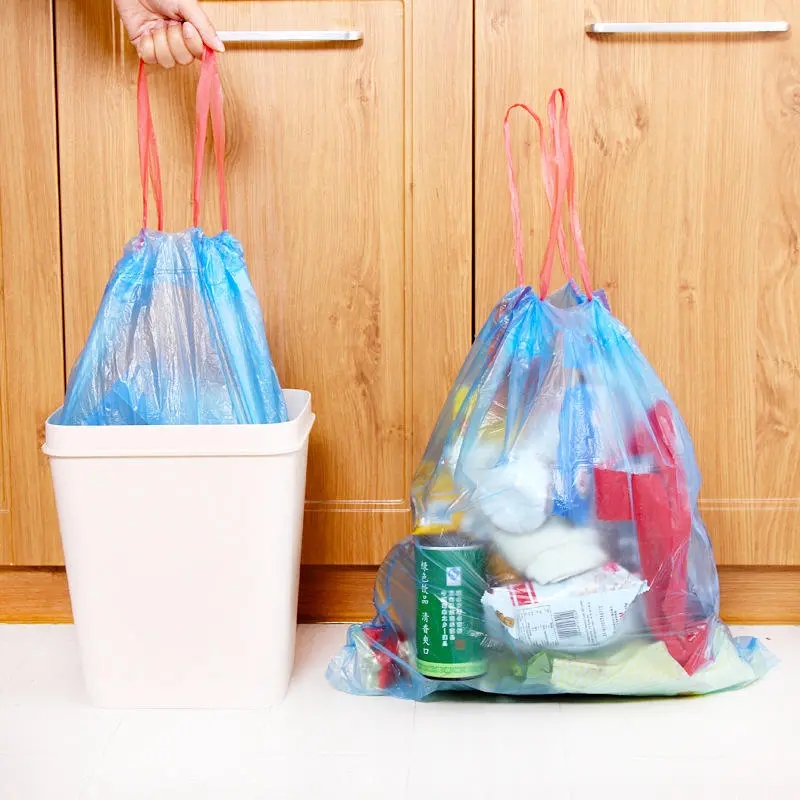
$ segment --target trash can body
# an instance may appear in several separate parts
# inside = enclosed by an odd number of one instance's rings
[[[72,604],[88,695],[96,705],[118,708],[260,708],[279,702],[287,690],[293,665],[308,439],[314,419],[308,392],[285,390],[290,422],[265,425],[171,426],[60,426],[48,419],[45,450],[50,460]]]

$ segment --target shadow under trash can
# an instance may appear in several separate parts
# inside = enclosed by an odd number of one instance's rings
[[[279,702],[286,692],[293,667],[308,439],[314,420],[308,391],[284,390],[289,422],[258,425],[66,426],[47,421],[44,451],[50,460],[73,609],[89,699],[104,707],[181,708],[260,708]]]

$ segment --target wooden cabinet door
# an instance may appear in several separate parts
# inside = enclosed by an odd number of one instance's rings
[[[61,549],[48,464],[40,449],[43,442],[45,419],[63,400],[64,382],[60,266],[52,12],[50,0],[32,0],[26,3],[0,3],[0,29],[7,32],[0,75],[0,565],[44,565],[61,563]]]
[[[220,30],[360,30],[364,41],[326,45],[231,45],[220,61],[227,122],[226,163],[230,229],[243,242],[251,276],[263,307],[274,360],[283,386],[311,390],[317,418],[309,456],[304,562],[314,564],[375,564],[409,529],[408,481],[471,339],[471,64],[472,8],[458,0],[368,0],[261,2],[211,2],[203,4]],[[56,0],[66,347],[70,365],[83,346],[111,269],[140,220],[135,103],[136,58],[107,0]],[[153,70],[150,89],[164,177],[167,228],[189,226],[196,69]],[[215,231],[218,218],[210,169],[203,221]]]
[[[510,102],[523,101],[544,109],[550,89],[562,85],[569,93],[583,228],[595,283],[607,289],[614,312],[626,322],[673,395],[691,430],[704,480],[700,506],[722,565],[800,565],[800,470],[800,327],[795,323],[800,311],[800,2],[741,0],[602,0],[590,3],[579,0],[476,0],[476,317],[479,322],[513,280],[512,241],[502,137],[503,112]],[[796,28],[793,35],[587,36],[584,25],[596,21],[684,21],[787,20]],[[520,118],[514,132],[531,270],[543,250],[546,220],[533,127]]]

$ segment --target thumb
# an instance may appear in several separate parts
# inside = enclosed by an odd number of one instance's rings
[[[217,34],[214,26],[205,12],[196,0],[186,0],[178,5],[178,12],[183,20],[192,24],[206,45],[217,52],[223,52],[225,48],[223,43]]]

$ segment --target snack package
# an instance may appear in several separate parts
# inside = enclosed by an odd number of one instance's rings
[[[545,649],[566,652],[579,652],[590,651],[607,645],[621,627],[630,606],[639,595],[648,590],[646,581],[630,573],[618,564],[609,562],[603,566],[559,582],[545,585],[530,582],[494,587],[483,594],[482,601],[487,613],[496,617],[507,631],[521,646],[534,650]]]

